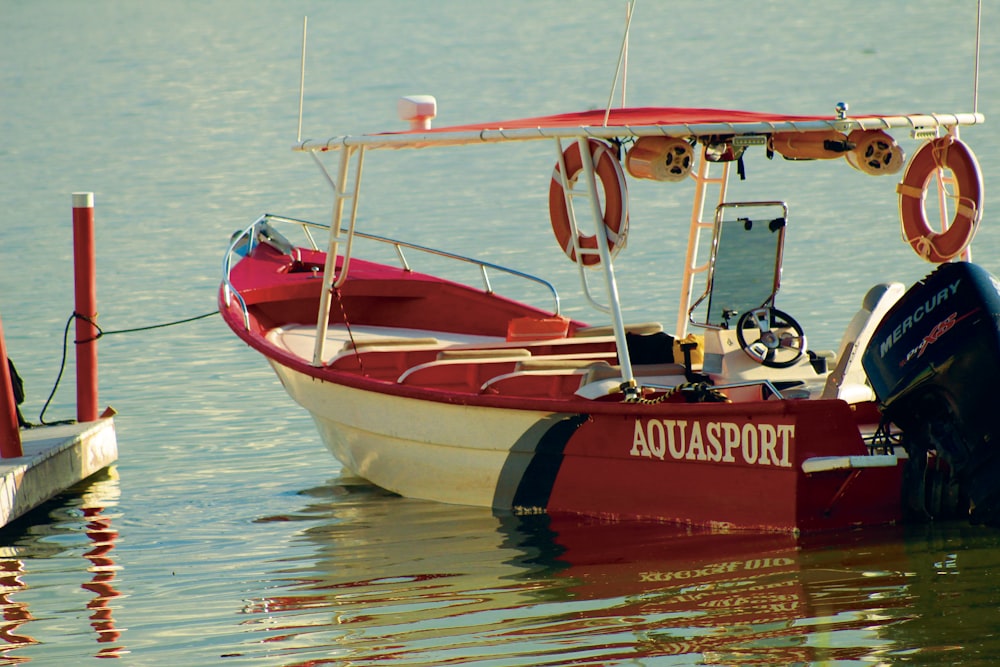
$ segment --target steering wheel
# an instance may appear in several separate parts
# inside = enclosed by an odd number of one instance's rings
[[[745,312],[740,318],[736,329],[737,339],[743,350],[750,358],[765,366],[776,368],[786,368],[795,364],[803,355],[806,348],[806,338],[802,328],[791,316],[775,308],[765,307]]]

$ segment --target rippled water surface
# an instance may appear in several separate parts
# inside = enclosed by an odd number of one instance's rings
[[[435,93],[442,124],[602,107],[608,98],[624,20],[624,2],[372,2],[0,3],[0,198],[7,212],[0,236],[0,312],[9,351],[27,385],[26,415],[36,422],[60,369],[63,328],[72,310],[70,192],[95,192],[101,339],[101,402],[116,407],[120,456],[117,466],[0,533],[0,663],[81,664],[103,657],[138,665],[579,665],[992,664],[1000,653],[1000,533],[958,524],[878,530],[829,538],[692,534],[660,525],[591,523],[564,517],[515,517],[394,497],[343,474],[321,444],[311,420],[289,400],[268,368],[212,317],[169,328],[115,333],[213,312],[223,250],[231,233],[265,212],[326,220],[330,199],[312,162],[289,151],[296,134],[302,16],[310,24],[304,137],[398,128],[394,100],[402,94]],[[971,111],[975,4],[928,2],[639,2],[629,52],[628,97],[633,104],[728,106],[822,114],[844,99],[858,112]],[[553,157],[551,148],[525,147],[508,152],[482,146],[431,155],[369,155],[361,220],[375,229],[530,270],[552,264],[570,314],[591,319],[573,292],[578,279],[552,245],[544,199]],[[806,327],[812,346],[831,349],[870,284],[889,279],[912,281],[930,269],[899,241],[894,179],[868,179],[842,166],[770,164],[758,154],[737,192],[791,201],[790,228],[780,304]],[[658,195],[646,184],[635,185],[629,248],[619,261],[621,283],[647,297],[624,305],[632,318],[673,320],[689,188]],[[986,7],[979,107],[989,122],[962,132],[982,162],[988,194],[1000,172],[995,116],[1000,15]],[[988,207],[974,257],[996,274],[1000,241]],[[45,418],[73,416],[72,363]],[[449,204],[470,194],[477,206],[457,221]],[[404,167],[390,180],[378,175],[396,160]],[[484,250],[478,243],[486,232],[499,235]],[[648,257],[665,276],[638,267]]]

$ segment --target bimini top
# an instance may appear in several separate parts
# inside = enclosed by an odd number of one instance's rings
[[[906,129],[916,137],[934,137],[939,129],[985,122],[982,114],[970,113],[841,116],[791,115],[720,109],[657,107],[637,107],[587,111],[493,122],[352,136],[346,135],[319,141],[307,139],[296,145],[295,150],[308,152],[338,150],[345,147],[388,148],[407,148],[533,140],[550,138],[590,136],[600,138],[615,138],[649,136],[693,137],[767,135],[777,132],[807,132]]]

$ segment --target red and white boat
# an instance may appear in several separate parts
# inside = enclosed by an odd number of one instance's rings
[[[234,333],[266,358],[291,396],[312,414],[328,449],[351,472],[404,496],[528,513],[577,513],[615,519],[643,518],[720,528],[798,532],[897,522],[908,512],[939,517],[976,509],[988,520],[998,482],[988,407],[976,391],[973,369],[1000,362],[997,282],[978,266],[961,261],[982,214],[982,179],[974,155],[958,137],[959,128],[984,122],[980,113],[851,116],[844,104],[827,117],[697,108],[623,108],[430,129],[437,103],[426,95],[399,101],[410,130],[300,142],[295,149],[316,160],[333,191],[333,222],[326,224],[268,214],[235,235],[225,258],[220,311]],[[577,263],[583,288],[597,310],[594,323],[563,317],[555,288],[545,279],[491,263],[372,234],[357,224],[363,160],[367,152],[411,148],[424,155],[470,144],[504,144],[531,141],[552,144],[552,160],[525,166],[530,173],[552,170],[547,215],[556,233],[551,255]],[[874,285],[831,355],[810,351],[801,325],[776,306],[789,206],[785,201],[731,201],[727,196],[728,173],[752,150],[792,159],[834,159],[872,175],[901,173],[900,208],[906,238],[917,252],[940,268],[909,290],[899,283]],[[681,303],[675,324],[629,322],[624,316],[614,265],[630,261],[624,249],[629,221],[628,187],[634,179],[694,182],[686,264],[677,276]],[[953,215],[942,209],[946,232],[933,232],[927,222],[922,198],[939,171],[949,175]],[[417,271],[415,258],[426,253],[471,265],[483,282],[469,285]],[[535,282],[550,295],[544,303],[528,304],[495,293],[491,277],[504,273]],[[366,260],[359,248],[372,244],[396,251],[397,263]],[[908,161],[893,136],[899,133],[924,141]]]

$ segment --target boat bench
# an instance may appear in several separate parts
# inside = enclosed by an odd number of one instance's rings
[[[595,366],[585,375],[576,390],[576,395],[584,398],[597,399],[619,391],[623,381],[621,367],[608,365],[603,367]],[[635,364],[632,369],[634,378],[640,378],[647,383],[665,386],[677,386],[687,382],[684,365],[675,363],[664,363],[660,364]]]
[[[578,355],[532,355],[529,350],[522,348],[506,349],[464,350],[446,350],[441,352],[438,359],[417,365],[403,372],[397,380],[400,384],[425,386],[477,393],[498,377],[517,371],[542,368],[553,369],[577,368],[591,364],[596,360],[615,359],[614,353],[604,352],[582,353]]]
[[[598,336],[536,341],[448,344],[431,337],[384,337],[345,343],[342,349],[328,364],[328,368],[363,373],[368,377],[410,386],[421,386],[472,393],[488,393],[514,396],[599,398],[619,390],[621,379],[614,342],[602,333]],[[669,363],[633,366],[634,376],[661,384],[674,385],[685,382],[683,365]]]
[[[439,341],[433,338],[406,338],[394,339],[385,338],[359,342],[355,344],[350,341],[346,342],[341,351],[328,362],[327,367],[332,369],[364,373],[368,377],[394,381],[406,370],[418,364],[434,360],[442,349]]]
[[[627,323],[623,325],[624,332],[642,335],[656,334],[664,331],[663,325],[658,322],[642,322],[640,323]],[[575,337],[589,337],[614,336],[614,329],[612,325],[597,325],[577,328],[572,335]]]
[[[480,393],[526,397],[573,398],[585,378],[591,373],[613,367],[606,360],[580,359],[556,359],[535,358],[518,364],[513,371],[493,377],[481,386]]]
[[[592,353],[607,353],[616,354],[616,347],[614,338],[609,336],[590,337],[549,339],[532,341],[501,341],[487,345],[481,344],[462,344],[450,346],[444,349],[448,352],[492,350],[515,349],[528,349],[532,356],[564,355],[571,356]]]
[[[513,370],[519,361],[532,355],[527,349],[510,349],[508,350],[484,350],[482,356],[467,354],[457,357],[441,358],[414,365],[401,373],[396,380],[400,384],[470,392],[477,391],[484,381],[497,374]]]
[[[356,345],[349,341],[343,347],[327,364],[327,368],[355,372],[362,372],[369,377],[413,385],[464,385],[457,378],[463,371],[462,364],[469,365],[482,364],[482,360],[510,357],[516,360],[526,357],[558,357],[580,359],[603,359],[616,360],[614,340],[601,338],[560,339],[537,341],[446,344],[434,338],[391,338],[387,337],[360,341]],[[479,388],[494,373],[469,386],[470,391],[477,392]]]

